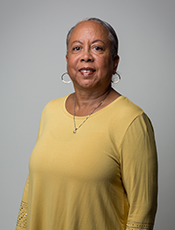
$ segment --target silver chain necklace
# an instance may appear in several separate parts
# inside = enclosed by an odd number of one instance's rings
[[[111,87],[110,89],[105,97],[92,111],[85,119],[77,128],[76,126],[75,115],[75,111],[76,99],[76,95],[75,93],[74,102],[74,114],[73,114],[74,128],[73,132],[75,135],[76,132],[87,120],[94,112],[105,100],[108,96],[111,90]]]

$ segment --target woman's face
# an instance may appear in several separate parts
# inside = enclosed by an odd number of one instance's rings
[[[70,36],[68,44],[68,53],[66,56],[68,73],[72,80],[75,88],[78,89],[88,90],[91,89],[106,89],[109,85],[111,81],[112,74],[114,74],[117,68],[119,58],[120,57],[116,56],[112,59],[111,50],[111,43],[108,37],[108,32],[106,28],[100,23],[95,21],[83,21],[78,24],[73,30]]]

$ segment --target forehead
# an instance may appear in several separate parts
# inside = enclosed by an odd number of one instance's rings
[[[99,22],[95,21],[83,21],[79,23],[74,27],[74,28],[71,34],[70,33],[69,41],[71,40],[83,38],[83,39],[87,38],[96,39],[109,40],[109,31],[105,28],[106,27]]]

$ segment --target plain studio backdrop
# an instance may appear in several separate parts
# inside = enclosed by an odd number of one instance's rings
[[[175,0],[169,0],[131,0],[124,1],[114,0],[91,0],[87,1],[79,0],[70,1],[52,0],[0,0],[0,7],[0,122],[0,187],[0,229],[15,229],[16,222],[25,182],[28,172],[28,164],[30,155],[35,144],[41,113],[46,103],[53,99],[66,95],[74,90],[72,85],[64,85],[59,78],[66,70],[66,63],[65,58],[66,50],[65,41],[68,30],[77,22],[88,17],[98,17],[110,23],[115,29],[119,38],[119,54],[121,58],[118,70],[122,77],[122,81],[114,87],[121,93],[143,108],[150,118],[154,126],[158,152],[159,168],[159,205],[154,230],[173,229],[174,224],[175,192],[175,158],[174,154],[175,130],[174,124],[175,112],[174,92],[175,80],[174,68],[175,64]]]

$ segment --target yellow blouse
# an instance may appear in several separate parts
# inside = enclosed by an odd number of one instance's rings
[[[153,129],[149,119],[141,109],[124,96],[121,96],[106,107],[94,113],[78,130],[75,135],[73,132],[74,126],[72,115],[68,113],[65,106],[66,97],[53,100],[47,104],[43,111],[41,119],[37,141],[30,158],[29,167],[29,174],[24,191],[17,223],[16,230],[129,230],[152,230],[157,207],[157,157]],[[76,117],[77,127],[81,124],[86,117]]]

